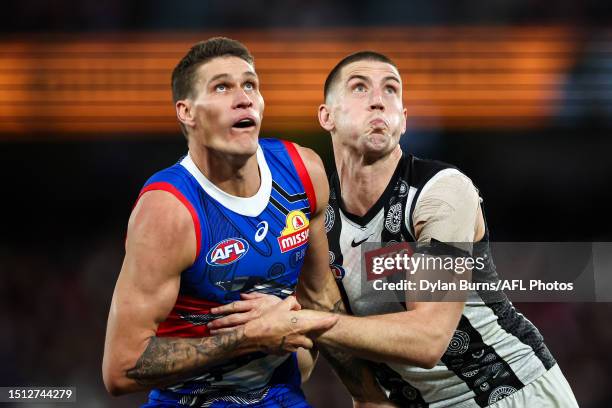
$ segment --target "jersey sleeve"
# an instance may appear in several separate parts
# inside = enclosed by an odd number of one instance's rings
[[[433,180],[431,184],[425,186],[415,206],[413,214],[413,225],[423,224],[423,226],[416,240],[420,243],[427,243],[434,239],[441,242],[454,243],[472,243],[474,239],[479,201],[478,191],[468,177],[457,171]],[[465,249],[471,250],[471,246]]]

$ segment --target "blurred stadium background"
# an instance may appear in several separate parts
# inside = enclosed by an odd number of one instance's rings
[[[187,148],[174,118],[169,82],[172,67],[194,42],[220,34],[243,41],[254,54],[266,104],[263,136],[288,138],[315,149],[330,164],[330,139],[318,126],[315,114],[322,97],[322,84],[329,69],[348,52],[366,48],[386,53],[398,62],[405,84],[405,102],[410,114],[409,128],[402,141],[414,154],[455,163],[474,180],[484,197],[492,238],[497,241],[612,241],[610,206],[612,199],[612,24],[612,2],[598,1],[490,0],[334,1],[196,1],[56,1],[24,0],[3,5],[0,20],[0,171],[3,177],[0,249],[0,385],[77,385],[78,407],[134,406],[146,399],[144,393],[112,400],[104,391],[100,372],[105,326],[112,290],[121,265],[126,222],[140,187],[152,172],[172,164]],[[535,303],[517,305],[540,329],[566,375],[582,407],[612,407],[611,305],[606,303],[561,304]],[[351,402],[323,360],[305,389],[314,407],[346,407]]]

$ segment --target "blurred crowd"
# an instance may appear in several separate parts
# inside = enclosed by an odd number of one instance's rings
[[[295,0],[262,2],[253,1],[185,0],[179,4],[160,0],[118,1],[23,0],[2,5],[0,34],[8,39],[39,32],[165,31],[209,31],[221,28],[401,26],[560,24],[576,27],[580,45],[575,65],[562,78],[560,103],[546,129],[487,131],[410,130],[401,144],[418,155],[453,162],[469,175],[480,189],[494,241],[612,241],[612,221],[609,216],[612,141],[608,135],[612,124],[612,3],[598,0],[548,2],[543,0],[338,1],[333,3],[317,0],[306,3]],[[155,171],[172,164],[186,149],[177,127],[176,135],[124,139],[120,134],[112,141],[76,140],[60,142],[0,140],[0,174],[4,175],[0,230],[0,385],[76,386],[78,407],[128,407],[145,401],[144,393],[111,400],[102,384],[101,363],[107,314],[114,286],[122,262],[125,228],[131,207],[142,183]],[[612,407],[612,351],[611,303],[528,303],[516,305],[540,330],[573,389],[582,408]],[[305,391],[314,407],[349,407],[351,401],[325,362],[321,360]],[[331,153],[327,136],[321,133],[295,140],[320,152],[329,168]]]

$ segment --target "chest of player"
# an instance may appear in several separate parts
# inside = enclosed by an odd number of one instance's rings
[[[255,291],[285,297],[293,293],[304,261],[309,239],[309,218],[303,207],[304,203],[295,203],[278,207],[271,201],[260,215],[256,217],[243,216],[227,209],[212,200],[204,200],[205,219],[201,222],[202,234],[202,245],[200,254],[196,263],[181,275],[181,293],[219,303],[227,303],[240,298],[240,294]]]

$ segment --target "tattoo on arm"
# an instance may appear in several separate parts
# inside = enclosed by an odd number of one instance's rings
[[[370,365],[368,362],[336,348],[320,346],[320,350],[323,355],[351,394],[354,400],[359,401],[379,402],[388,401],[384,393],[375,378]],[[338,300],[333,307],[333,312],[338,313],[347,314],[342,300]]]
[[[136,363],[134,367],[126,372],[126,376],[141,385],[146,386],[168,384],[175,382],[206,370],[206,368],[216,364],[229,357],[244,340],[244,330],[241,326],[235,330],[210,337],[196,338],[177,338],[151,337],[148,346]]]

